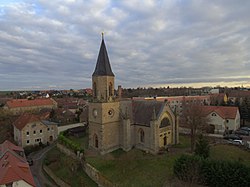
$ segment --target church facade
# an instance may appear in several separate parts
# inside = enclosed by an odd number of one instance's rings
[[[103,37],[102,37],[101,45],[95,69],[92,78],[93,99],[89,103],[89,147],[95,150],[101,154],[105,154],[120,148],[126,151],[128,151],[133,148],[141,149],[154,154],[158,153],[162,149],[172,144],[177,144],[179,139],[178,130],[178,119],[167,103],[158,101],[138,101],[130,99],[126,99],[116,98],[114,93],[115,77],[114,73],[112,71]]]

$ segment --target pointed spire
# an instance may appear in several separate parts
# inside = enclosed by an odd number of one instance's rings
[[[114,76],[113,72],[112,71],[108,56],[108,55],[105,44],[104,39],[104,34],[102,31],[102,40],[101,44],[97,61],[94,73],[93,72],[92,76]]]

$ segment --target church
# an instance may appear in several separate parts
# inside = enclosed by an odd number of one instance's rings
[[[145,100],[122,99],[121,97],[116,97],[114,92],[115,80],[115,76],[112,70],[108,55],[103,36],[95,69],[92,75],[92,81],[93,97],[89,104],[89,147],[95,150],[102,155],[113,151],[120,148],[126,151],[128,151],[133,148],[140,149],[153,154],[157,154],[160,150],[165,149],[168,145],[177,144],[179,140],[178,125],[178,118],[166,102],[162,102],[154,100],[149,101]]]

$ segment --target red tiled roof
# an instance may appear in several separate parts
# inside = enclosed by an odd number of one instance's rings
[[[203,109],[205,114],[208,115],[213,112],[217,113],[220,116],[225,119],[235,119],[236,115],[237,115],[238,107],[234,107],[222,106],[202,106],[202,110]]]
[[[8,150],[0,159],[0,185],[7,184],[16,181],[23,180],[32,186],[35,186],[35,183],[28,164],[27,162],[23,160],[16,156],[15,155],[15,154],[9,151]]]
[[[24,151],[23,148],[15,145],[9,141],[7,140],[5,140],[0,146],[0,155],[8,149],[15,151]]]
[[[7,184],[16,181],[22,180],[26,181],[29,185],[35,186],[34,180],[32,175],[28,164],[25,158],[26,157],[22,157],[15,152],[18,151],[22,151],[23,153],[23,148],[20,147],[13,144],[7,140],[4,143],[0,144],[0,185]]]
[[[15,120],[15,122],[13,124],[17,129],[22,130],[25,126],[26,124],[31,122],[38,121],[40,120],[39,116],[33,114],[25,113],[21,115]]]
[[[24,107],[41,106],[52,105],[54,104],[52,100],[50,99],[36,99],[32,100],[24,99],[12,99],[14,100],[7,101],[6,105],[10,108]]]

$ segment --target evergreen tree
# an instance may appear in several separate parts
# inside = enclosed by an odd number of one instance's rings
[[[195,151],[195,155],[205,158],[208,158],[210,153],[210,148],[208,140],[205,138],[204,137],[202,134],[200,134],[197,143],[196,141]]]

